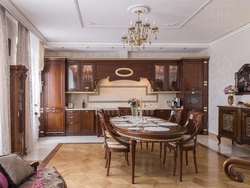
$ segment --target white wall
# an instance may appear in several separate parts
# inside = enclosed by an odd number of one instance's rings
[[[223,90],[226,86],[231,85],[235,85],[235,72],[238,72],[241,67],[245,64],[250,64],[250,29],[226,40],[222,42],[210,47],[208,54],[210,56],[209,67],[209,132],[216,134],[218,134],[218,110],[217,105],[227,105],[227,95],[224,94]],[[250,102],[250,95],[245,95],[243,96],[236,97],[236,101],[240,100],[244,102]]]

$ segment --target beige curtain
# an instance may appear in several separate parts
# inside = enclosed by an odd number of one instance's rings
[[[18,33],[17,54],[17,65],[23,65],[28,69],[26,82],[25,103],[25,136],[27,152],[31,151],[35,143],[34,138],[34,132],[35,132],[34,128],[33,109],[33,105],[32,84],[32,70],[31,66],[30,45],[30,33],[28,29],[19,22],[18,23]]]
[[[0,147],[0,154],[6,154],[11,152],[11,144],[10,119],[10,112],[9,85],[9,72],[8,51],[8,37],[7,24],[5,14],[5,9],[0,4],[0,83],[1,87],[0,98]]]

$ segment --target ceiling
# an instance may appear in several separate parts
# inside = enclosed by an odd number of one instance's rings
[[[148,5],[149,11],[145,14],[139,16],[144,24],[146,17],[152,27],[154,20],[159,28],[159,33],[156,41],[152,35],[152,45],[147,44],[144,51],[149,52],[199,52],[208,48],[212,45],[245,30],[249,28],[250,24],[250,1],[248,0],[153,0],[136,0],[104,0],[42,0],[38,1],[34,0],[0,0],[0,2],[8,11],[12,15],[25,25],[30,31],[37,35],[46,46],[46,51],[68,51],[72,52],[89,51],[132,51],[130,46],[123,47],[121,40],[121,36],[127,31],[131,21],[137,21],[137,15],[129,13],[128,10],[131,6],[136,5],[140,8]],[[133,51],[137,52],[138,50],[134,48]]]

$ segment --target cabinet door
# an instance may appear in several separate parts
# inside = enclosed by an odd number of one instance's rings
[[[154,85],[154,89],[155,91],[159,91],[166,90],[166,77],[165,64],[159,64],[155,65],[155,74]]]
[[[167,90],[169,90],[178,91],[179,89],[179,65],[178,67],[177,63],[168,63],[166,66],[166,70],[167,76],[166,74],[167,80]]]
[[[93,73],[93,65],[91,64],[81,64],[81,85],[80,90],[83,91],[92,91],[94,90]]]
[[[170,116],[171,110],[156,109],[155,112],[155,116],[162,119],[168,120]]]
[[[183,73],[184,91],[202,91],[203,89],[203,60],[184,60],[183,63]]]
[[[242,142],[243,144],[247,143],[245,144],[250,144],[250,110],[244,109],[242,111],[242,131],[241,129],[242,133]]]
[[[240,120],[240,117],[238,117],[238,112],[236,108],[225,108],[219,107],[219,132],[218,137],[222,137],[222,136],[233,140],[239,143],[241,142],[239,137],[238,123],[239,123],[238,120]]]
[[[67,110],[66,113],[66,135],[79,135],[81,134],[80,117],[80,111],[76,110]]]
[[[63,58],[45,58],[45,66],[42,74],[43,78],[43,106],[45,110],[44,113],[44,130],[46,135],[65,135],[65,59]]]
[[[81,130],[84,134],[89,135],[94,135],[95,133],[95,111],[93,110],[82,110],[81,113]]]
[[[69,91],[79,91],[80,89],[80,65],[77,63],[68,63],[66,67],[66,90]]]
[[[26,151],[25,136],[25,81],[27,76],[27,72],[28,70],[24,67],[26,66],[18,65],[11,65],[10,68],[10,104],[11,126],[11,152],[17,152],[21,155],[26,155]]]

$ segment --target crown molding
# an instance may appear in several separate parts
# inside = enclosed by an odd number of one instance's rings
[[[233,31],[215,40],[210,43],[210,46],[212,46],[222,42],[241,33],[249,29],[250,27],[250,23]]]

